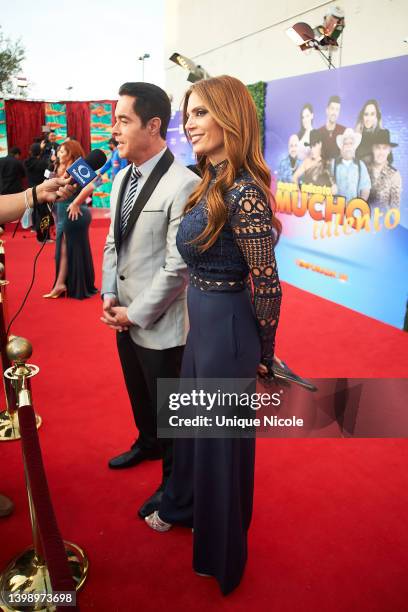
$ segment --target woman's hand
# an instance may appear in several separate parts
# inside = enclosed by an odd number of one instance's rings
[[[83,214],[80,209],[80,205],[76,204],[74,200],[67,208],[68,216],[70,220],[76,221],[77,220],[79,215],[83,216]]]
[[[264,363],[259,363],[257,370],[257,374],[258,378],[264,386],[268,386],[274,384],[277,382],[271,367],[269,369]],[[279,362],[280,361],[275,356],[275,360]]]
[[[261,378],[266,376],[268,373],[268,369],[264,364],[260,363],[257,369],[257,373]]]

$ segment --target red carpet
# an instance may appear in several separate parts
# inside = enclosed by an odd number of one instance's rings
[[[27,305],[11,331],[30,339],[35,350],[30,361],[42,369],[33,383],[35,406],[45,421],[39,432],[58,521],[65,538],[83,546],[90,559],[90,575],[79,598],[82,611],[121,612],[168,610],[251,610],[335,612],[402,612],[407,610],[408,525],[405,517],[408,504],[408,443],[404,440],[258,440],[255,509],[251,531],[249,560],[243,582],[231,596],[223,599],[214,581],[198,577],[191,571],[191,532],[177,528],[166,534],[154,534],[136,516],[136,509],[158,484],[160,465],[154,461],[123,472],[108,471],[107,459],[128,447],[134,437],[134,428],[116,353],[113,333],[99,322],[101,303],[99,296],[81,302],[73,300],[42,300],[41,295],[50,289],[53,278],[53,245],[49,244],[40,257],[35,285]],[[278,339],[278,354],[300,373],[309,376],[408,377],[408,334],[286,285]],[[0,568],[31,542],[20,445],[8,442],[0,444],[2,471],[0,490],[14,499],[17,508],[13,516],[0,522],[1,541]],[[14,241],[7,233],[6,244],[10,316],[16,311],[30,282],[33,256],[39,247],[32,234],[19,232]],[[101,223],[94,225],[91,236],[99,287],[100,263],[106,229]]]

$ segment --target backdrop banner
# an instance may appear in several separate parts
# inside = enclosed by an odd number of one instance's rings
[[[182,119],[182,111],[173,111],[170,120],[167,132],[167,144],[170,149],[178,161],[185,166],[191,165],[196,163],[195,156],[183,130]]]
[[[265,140],[265,157],[273,173],[272,188],[276,199],[278,215],[283,224],[283,231],[277,250],[280,278],[296,286],[399,328],[403,326],[408,290],[408,123],[407,88],[404,78],[408,71],[408,56],[395,58],[269,82],[267,86]]]
[[[8,154],[7,137],[6,115],[5,110],[5,104],[4,100],[0,100],[0,157],[4,157]]]
[[[111,153],[109,146],[109,141],[111,137],[112,127],[112,103],[105,103],[96,102],[90,104],[90,119],[91,141],[91,150],[100,149],[104,151],[108,158]],[[98,185],[93,192],[93,207],[109,207],[110,203],[111,179],[110,171],[102,176]]]
[[[61,144],[67,136],[66,104],[62,103],[50,103],[46,102],[45,105],[45,124],[51,129],[55,131],[57,138],[58,144]]]

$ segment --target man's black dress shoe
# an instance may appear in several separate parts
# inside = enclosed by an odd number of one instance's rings
[[[143,519],[150,515],[155,511],[159,509],[162,499],[165,485],[162,484],[155,492],[151,497],[149,497],[139,509],[138,512],[138,516]]]
[[[108,464],[111,469],[122,469],[135,466],[145,460],[152,460],[159,459],[163,456],[160,450],[154,451],[143,449],[137,446],[135,446],[128,451],[118,456],[111,459]]]

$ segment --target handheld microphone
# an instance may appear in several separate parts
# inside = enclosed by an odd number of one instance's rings
[[[106,162],[107,159],[105,153],[99,149],[95,149],[84,159],[80,157],[66,170],[76,184],[82,189],[96,178],[96,170],[103,166]]]
[[[78,186],[77,193],[92,181],[97,176],[95,170],[100,168],[106,161],[106,156],[103,151],[99,149],[95,149],[84,159],[81,157],[77,158],[73,164],[66,170],[71,177],[71,181]],[[35,214],[36,218],[35,228],[37,232],[37,239],[41,242],[46,241],[49,237],[49,233],[50,227],[55,223],[52,214],[52,205],[45,203],[40,204],[36,199],[35,189],[33,193]]]

